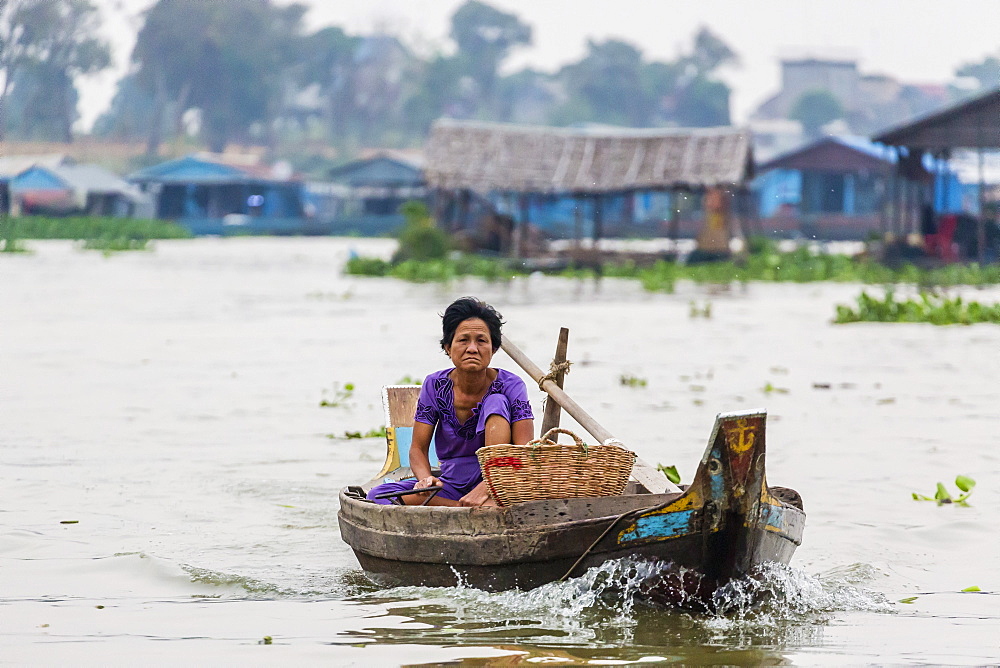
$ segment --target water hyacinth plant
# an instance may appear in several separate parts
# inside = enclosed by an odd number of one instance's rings
[[[630,261],[608,262],[596,269],[571,267],[553,273],[568,278],[606,277],[639,280],[646,291],[673,293],[680,279],[702,284],[726,285],[756,281],[779,282],[805,282],[828,281],[873,284],[909,284],[925,287],[967,285],[978,286],[1000,284],[1000,265],[954,264],[932,268],[923,268],[908,264],[890,267],[864,255],[853,256],[823,252],[817,244],[804,244],[792,251],[782,251],[775,240],[756,236],[748,240],[746,252],[728,260],[688,264],[676,261],[658,260],[654,264],[642,266]],[[522,263],[510,258],[485,257],[451,250],[438,238],[439,232],[430,222],[425,209],[409,209],[411,214],[401,236],[401,243],[413,244],[410,251],[397,254],[392,261],[360,257],[351,258],[344,269],[348,274],[372,276],[389,276],[414,282],[446,282],[462,276],[477,276],[490,280],[507,279],[528,273]]]
[[[914,492],[912,495],[913,500],[925,501],[934,501],[939,506],[946,504],[953,504],[965,507],[969,507],[967,500],[976,484],[975,480],[966,476],[958,475],[955,480],[956,487],[962,492],[957,498],[953,497],[944,484],[938,481],[935,493],[933,497],[919,494]]]
[[[964,301],[959,295],[953,298],[925,291],[921,291],[916,299],[896,299],[893,288],[887,288],[883,298],[870,296],[867,292],[863,292],[856,298],[857,308],[844,305],[837,305],[834,323],[840,324],[862,322],[928,323],[936,325],[987,323],[1000,323],[1000,304],[983,304],[973,301]]]
[[[622,374],[619,378],[620,385],[633,388],[646,387],[647,385],[647,379],[628,374]]]
[[[673,484],[679,484],[681,480],[681,477],[675,465],[667,466],[659,463],[656,468],[668,478]]]
[[[319,404],[322,407],[335,407],[342,406],[354,396],[355,385],[349,382],[342,385],[339,383],[334,383],[332,394],[328,394],[326,389],[321,390],[323,397]]]

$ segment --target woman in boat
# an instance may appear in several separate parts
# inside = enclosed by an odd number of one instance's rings
[[[533,436],[533,416],[524,382],[512,372],[489,367],[492,357],[501,345],[502,317],[493,307],[473,297],[463,297],[449,305],[442,317],[443,336],[440,344],[455,366],[429,374],[423,382],[416,409],[409,460],[415,479],[383,484],[370,489],[368,498],[387,505],[390,501],[373,499],[376,494],[422,488],[440,485],[444,488],[432,498],[428,505],[467,506],[495,505],[482,478],[476,452],[482,446],[507,443],[526,444]],[[432,476],[428,452],[433,437],[440,462],[441,476]],[[416,505],[424,502],[426,494],[409,494],[400,498],[407,504]]]

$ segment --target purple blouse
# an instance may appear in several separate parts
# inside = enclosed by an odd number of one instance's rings
[[[528,398],[526,386],[523,380],[515,374],[503,369],[497,369],[497,377],[490,386],[480,403],[472,409],[472,414],[465,423],[460,423],[455,413],[454,402],[454,385],[449,375],[453,369],[449,368],[429,374],[423,382],[416,407],[415,421],[435,426],[435,446],[439,459],[445,460],[457,457],[473,456],[485,443],[484,433],[486,419],[493,414],[503,415],[512,424],[517,421],[534,418]]]

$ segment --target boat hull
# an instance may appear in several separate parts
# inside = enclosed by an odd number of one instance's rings
[[[452,586],[462,584],[487,590],[526,589],[584,573],[588,568],[626,557],[655,563],[659,574],[645,591],[651,601],[672,605],[709,600],[713,591],[730,580],[749,574],[767,562],[788,563],[800,542],[806,518],[795,491],[768,487],[764,478],[764,413],[721,414],[692,484],[680,494],[629,493],[613,497],[541,500],[500,508],[403,507],[372,504],[344,489],[339,516],[342,537],[353,549],[363,569],[373,580],[386,585]],[[633,482],[628,491],[643,492]]]

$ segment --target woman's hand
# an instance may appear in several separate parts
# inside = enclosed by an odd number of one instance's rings
[[[428,476],[416,481],[418,482],[414,485],[414,489],[421,489],[429,487],[441,485],[440,480],[436,477],[432,476]]]
[[[467,494],[460,499],[459,505],[465,507],[495,506],[496,504],[491,497],[485,481],[480,483]]]

